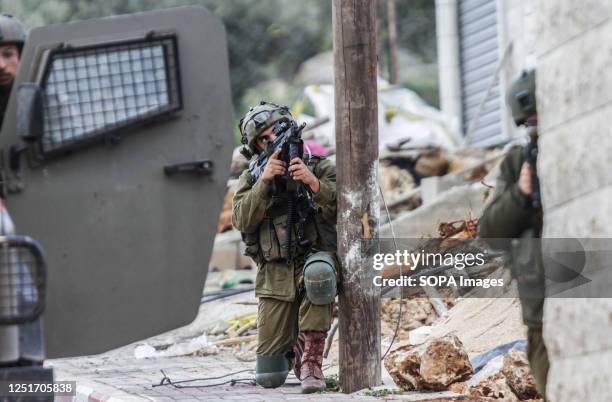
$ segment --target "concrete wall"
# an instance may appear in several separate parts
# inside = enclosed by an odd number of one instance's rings
[[[550,237],[612,237],[612,132],[610,121],[612,109],[612,3],[608,0],[540,0],[535,3],[537,80],[540,144],[539,167],[545,216],[544,235]],[[545,306],[544,333],[551,360],[548,388],[549,399],[556,402],[595,401],[610,401],[612,392],[612,299],[548,299]]]
[[[501,94],[505,103],[505,89],[509,86],[513,79],[517,77],[523,69],[535,67],[536,62],[535,49],[536,21],[533,0],[497,0],[498,20],[498,31],[500,60],[507,46],[511,43],[511,47],[499,75]],[[506,107],[503,114],[503,126],[509,136],[515,138],[522,136],[522,131],[515,126]]]

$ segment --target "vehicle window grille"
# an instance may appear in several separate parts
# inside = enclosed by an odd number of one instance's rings
[[[179,110],[182,106],[176,38],[172,35],[161,38],[151,38],[119,44],[109,44],[83,48],[66,48],[53,51],[43,81],[44,134],[40,145],[44,154],[76,145],[158,117]]]
[[[37,253],[33,253],[31,246],[25,243],[8,240],[4,237],[0,237],[0,325],[18,324],[32,321],[39,316],[43,309],[45,298],[45,273],[41,256]]]

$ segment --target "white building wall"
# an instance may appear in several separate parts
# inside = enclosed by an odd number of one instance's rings
[[[500,72],[499,78],[501,82],[501,95],[505,101],[506,89],[522,70],[535,67],[535,18],[533,0],[497,0],[498,18],[498,35],[500,39],[500,52],[504,52],[509,44],[511,47]],[[507,108],[504,108],[503,119],[503,126],[508,136],[514,138],[524,135],[521,130],[516,128]]]
[[[459,42],[457,20],[457,0],[436,0],[436,28],[438,55],[439,90],[440,106],[441,110],[451,118],[452,127],[455,131],[459,131],[462,125],[461,112],[460,73]]]
[[[535,2],[536,34],[537,89],[540,141],[539,173],[541,179],[544,210],[544,235],[548,237],[612,237],[612,130],[610,124],[612,111],[612,2],[607,0],[539,0]],[[544,335],[551,361],[547,391],[549,399],[554,402],[597,401],[611,401],[612,395],[612,299],[548,299],[545,304],[544,321]]]

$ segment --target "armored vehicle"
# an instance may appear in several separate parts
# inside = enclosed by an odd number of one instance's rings
[[[197,315],[227,181],[233,144],[229,74],[225,32],[222,23],[201,7],[187,7],[42,27],[30,31],[21,55],[21,66],[14,83],[0,135],[0,192],[18,232],[35,238],[9,237],[0,239],[2,266],[0,273],[0,365],[5,367],[30,355],[54,358],[98,353],[188,324]]]

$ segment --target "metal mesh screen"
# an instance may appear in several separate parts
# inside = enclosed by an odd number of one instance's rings
[[[44,305],[44,272],[41,259],[35,254],[29,246],[16,244],[0,239],[0,323],[13,324],[31,321],[39,315]]]
[[[58,50],[52,54],[43,83],[44,133],[41,143],[43,154],[91,139],[181,108],[181,104],[177,48],[174,36],[105,46]]]

